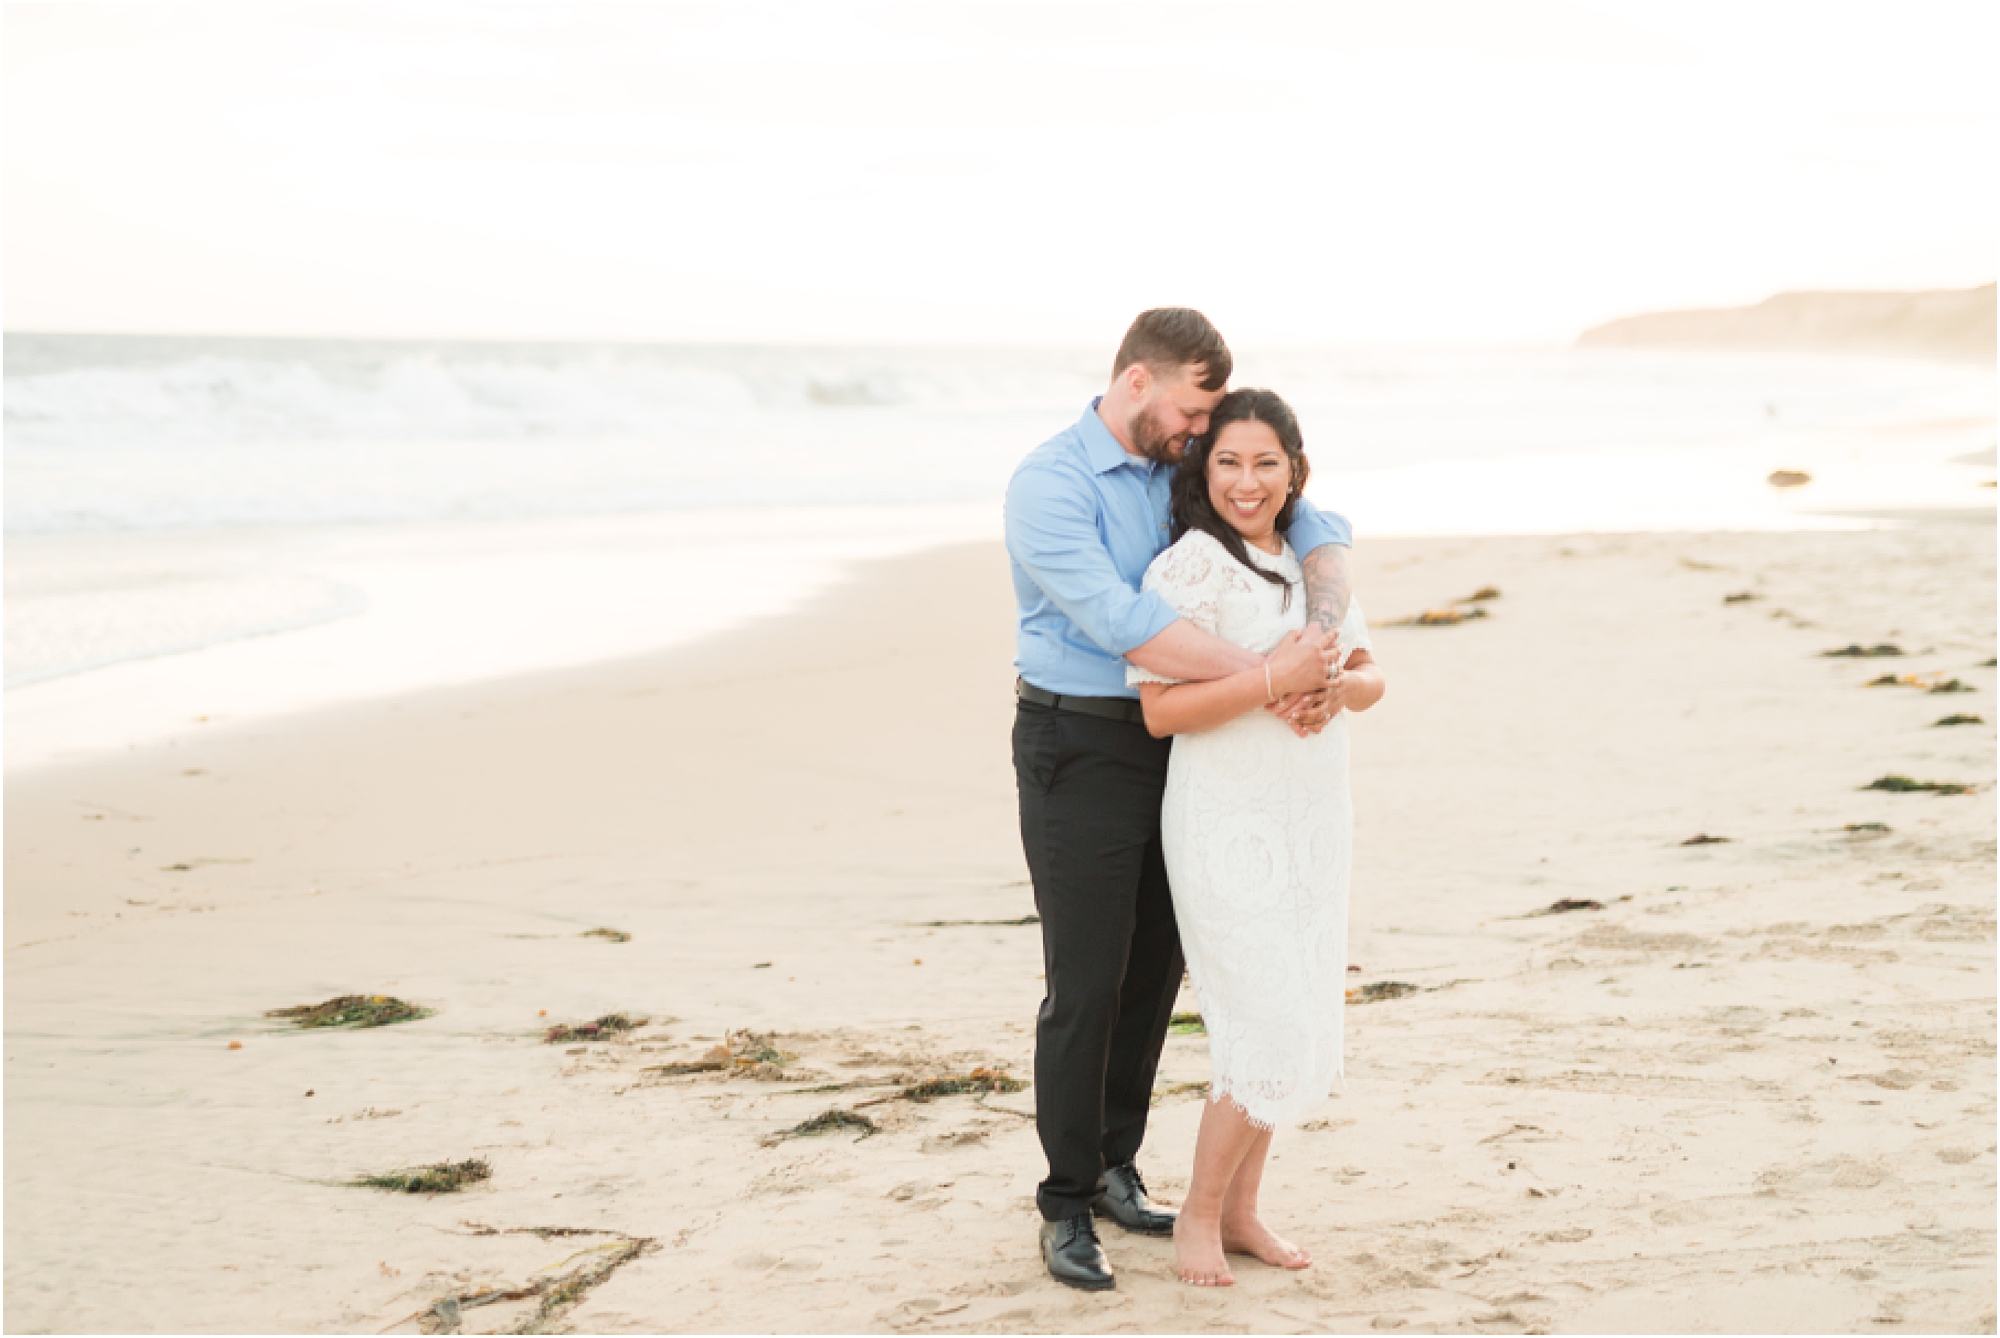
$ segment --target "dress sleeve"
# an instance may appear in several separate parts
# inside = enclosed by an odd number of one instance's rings
[[[1373,650],[1366,619],[1358,599],[1351,599],[1340,630],[1341,643],[1344,654],[1349,655],[1358,650]]]
[[[1156,558],[1148,569],[1142,582],[1142,591],[1158,594],[1180,618],[1212,636],[1218,633],[1220,602],[1224,586],[1222,561],[1227,559],[1213,540],[1197,531],[1183,538]],[[1127,686],[1149,683],[1176,684],[1185,681],[1160,675],[1127,662]]]

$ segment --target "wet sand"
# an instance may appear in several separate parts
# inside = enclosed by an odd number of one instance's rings
[[[1196,1293],[1172,1280],[1170,1245],[1105,1231],[1120,1288],[1090,1297],[1050,1283],[1035,1254],[1033,1091],[862,1105],[879,1131],[766,1142],[810,1117],[983,1065],[1027,1076],[1041,965],[1036,927],[1001,923],[1033,912],[1013,822],[1009,594],[1000,550],[981,543],[873,565],[811,610],[670,654],[237,726],[214,718],[156,746],[9,777],[6,816],[6,1325],[9,1330],[590,1331],[1994,1331],[1994,728],[1931,725],[1954,712],[1994,718],[1994,533],[1989,517],[1881,533],[1377,541],[1358,553],[1358,586],[1377,625],[1497,585],[1484,620],[1377,631],[1390,694],[1354,728],[1356,985],[1404,981],[1420,991],[1351,1010],[1348,1092],[1279,1143],[1267,1190],[1271,1221],[1318,1256],[1304,1274],[1239,1262],[1234,1290]],[[1171,1038],[1143,1166],[1163,1197],[1182,1187],[1197,1117],[1206,1051],[1199,1034]],[[346,993],[396,995],[436,1015],[371,1031],[287,1032],[261,1014]],[[360,1174],[480,1157],[492,1178],[435,1198],[341,1186]],[[789,1059],[674,1077],[648,1068],[697,1060],[748,1029]],[[649,1024],[613,1042],[545,1046],[541,1030],[622,1009]],[[1977,786],[1970,796],[1862,790],[1885,773]],[[1955,676],[1971,693],[1862,685],[1885,673]],[[1900,659],[1823,658],[1823,650],[1891,642]],[[1602,907],[1532,916],[1564,898]]]

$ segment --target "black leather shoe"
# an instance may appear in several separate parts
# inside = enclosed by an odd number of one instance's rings
[[[1092,1204],[1093,1213],[1111,1219],[1127,1231],[1143,1235],[1164,1236],[1172,1234],[1177,1214],[1173,1211],[1156,1209],[1150,1204],[1146,1188],[1135,1164],[1129,1163],[1108,1169],[1104,1174],[1105,1190]]]
[[[1092,1219],[1088,1213],[1054,1222],[1043,1222],[1040,1238],[1041,1251],[1050,1276],[1068,1286],[1089,1291],[1107,1290],[1115,1287],[1115,1278],[1099,1243]]]

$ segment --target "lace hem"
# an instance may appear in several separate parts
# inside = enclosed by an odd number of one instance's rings
[[[1292,1127],[1301,1123],[1335,1090],[1344,1090],[1344,1066],[1332,1075],[1329,1091],[1302,1090],[1288,1097],[1264,1097],[1254,1093],[1245,1093],[1239,1084],[1221,1078],[1212,1082],[1209,1101],[1216,1104],[1226,1100],[1254,1127],[1262,1131],[1274,1131],[1282,1127]]]

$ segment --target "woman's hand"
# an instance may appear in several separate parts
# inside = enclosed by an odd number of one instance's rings
[[[1331,681],[1318,690],[1281,699],[1267,708],[1283,719],[1301,739],[1318,734],[1342,711],[1364,711],[1377,703],[1385,693],[1385,684],[1380,667],[1369,652],[1362,650],[1353,653]]]
[[[1355,651],[1326,691],[1326,720],[1344,710],[1362,711],[1371,707],[1383,697],[1386,685],[1380,667],[1368,651]]]
[[[1266,707],[1301,738],[1311,737],[1321,731],[1333,717],[1326,705],[1327,692],[1323,689],[1302,694],[1288,695]]]

